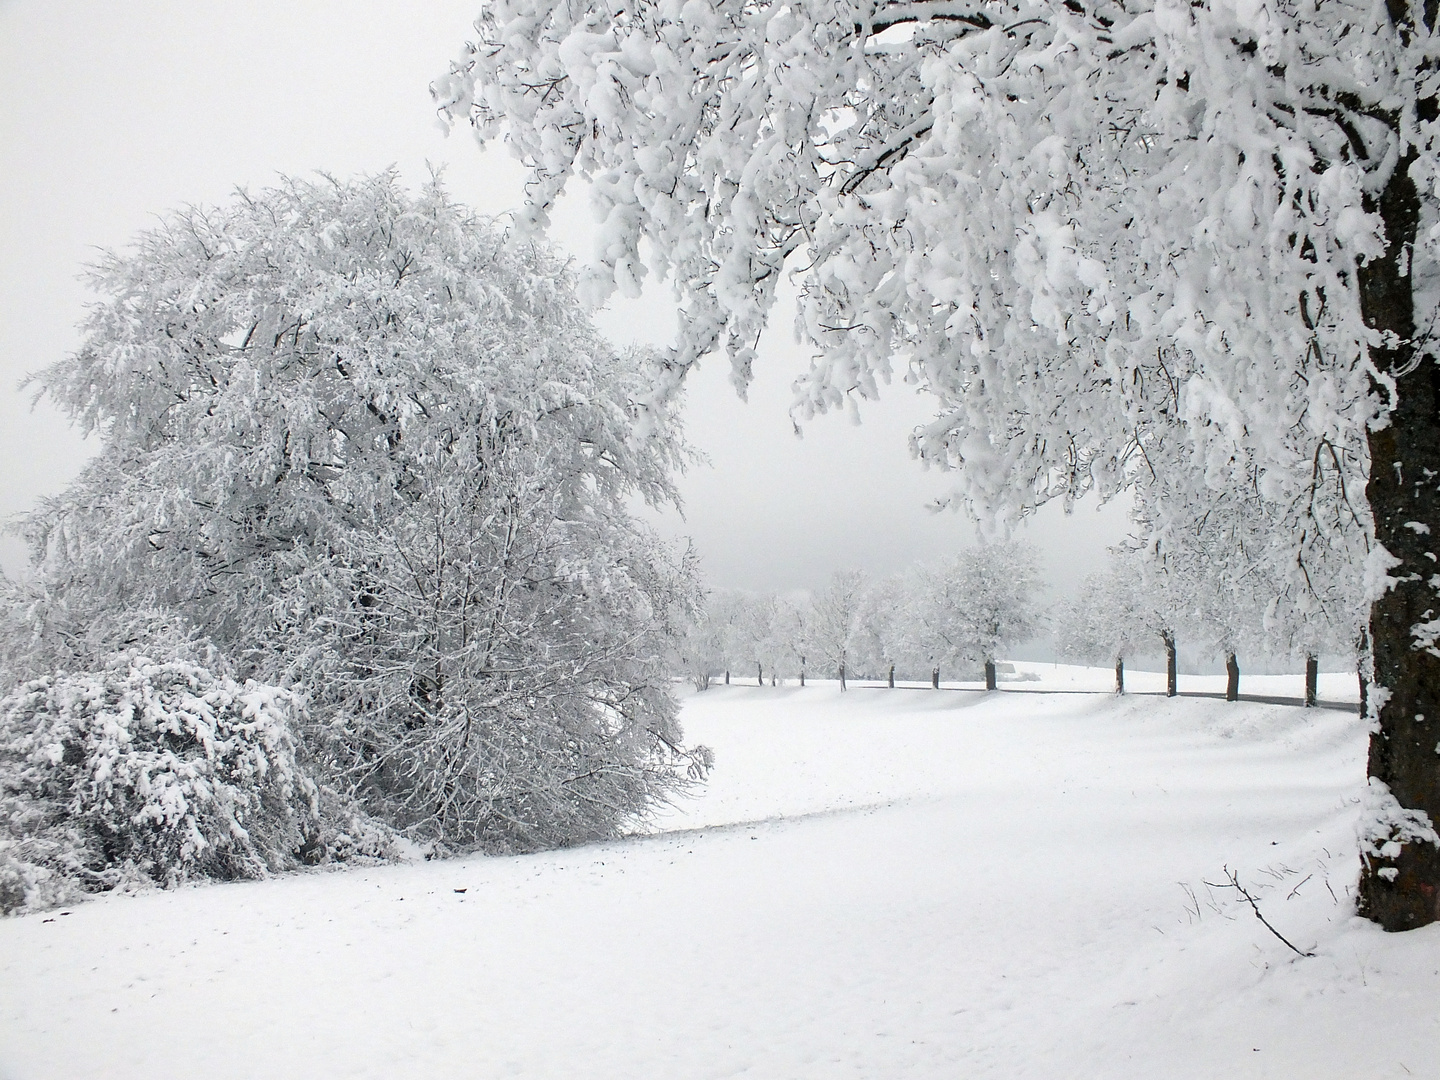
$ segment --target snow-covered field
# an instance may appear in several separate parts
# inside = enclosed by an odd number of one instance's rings
[[[11,1080],[123,1077],[553,1077],[567,1080],[721,1078],[1327,1078],[1440,1077],[1440,927],[1389,936],[1351,915],[1365,736],[1354,712],[1196,699],[1012,691],[1106,686],[1109,673],[1017,664],[1031,679],[993,696],[956,690],[720,687],[686,698],[687,734],[714,747],[718,766],[706,793],[663,817],[661,835],[549,854],[303,874],[262,882],[107,898],[65,911],[0,921],[0,1077]],[[1258,899],[1265,917],[1309,958],[1287,949],[1224,884],[1227,867]],[[1298,679],[1255,680],[1247,692],[1299,695]],[[1354,700],[1353,677],[1322,680],[1321,698]]]

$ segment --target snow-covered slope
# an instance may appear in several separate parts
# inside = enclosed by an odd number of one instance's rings
[[[688,735],[715,747],[718,767],[705,794],[662,816],[659,835],[539,856],[429,863],[105,899],[69,910],[0,922],[0,1078],[313,1077],[806,1078],[1401,1077],[1440,1074],[1440,927],[1389,937],[1350,913],[1365,735],[1354,713],[1201,699],[856,688],[718,688],[686,698]],[[1311,958],[1287,949],[1224,884],[1227,867],[1257,898],[1266,918]],[[1042,689],[1064,670],[1035,664]]]

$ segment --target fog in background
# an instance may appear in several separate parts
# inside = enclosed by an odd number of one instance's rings
[[[0,340],[0,515],[9,518],[65,486],[95,448],[44,402],[33,410],[18,381],[76,348],[88,293],[77,277],[101,248],[122,248],[160,213],[185,204],[225,202],[236,187],[264,188],[281,175],[309,176],[320,169],[343,177],[395,165],[412,188],[441,166],[451,195],[483,212],[500,215],[523,200],[523,172],[501,147],[481,153],[466,129],[444,137],[427,90],[469,36],[480,0],[440,0],[423,5],[256,0],[237,5],[0,0]],[[962,515],[928,508],[950,488],[945,473],[924,470],[908,456],[907,435],[931,413],[928,400],[897,380],[880,403],[864,406],[859,427],[840,414],[818,418],[797,439],[788,413],[791,381],[807,362],[791,333],[792,307],[781,305],[763,342],[748,405],[736,398],[724,359],[710,358],[688,384],[685,415],[690,442],[710,460],[684,477],[685,518],[665,513],[657,524],[669,536],[691,536],[711,585],[756,589],[819,588],[832,571],[856,567],[882,575],[976,542],[974,526]],[[1048,506],[1019,533],[1043,552],[1045,576],[1057,594],[1068,594],[1126,532],[1125,508],[1088,503],[1069,516]],[[601,329],[615,341],[669,342],[675,323],[669,284],[651,284],[644,298],[596,313]],[[589,256],[590,226],[583,183],[553,217],[552,238],[582,260]],[[23,571],[26,554],[18,538],[0,539],[0,566],[13,575]]]

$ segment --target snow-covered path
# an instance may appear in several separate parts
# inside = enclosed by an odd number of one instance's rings
[[[804,689],[719,688],[686,701],[688,735],[715,746],[719,765],[707,793],[665,819],[666,835],[537,856],[400,866],[107,899],[59,913],[0,921],[0,1075],[9,1080],[92,1077],[404,1077],[707,1078],[1336,1077],[1440,1076],[1440,927],[1391,937],[1348,915],[1365,736],[1350,713],[1195,700],[859,689],[844,695],[824,685]],[[1226,891],[1207,891],[1228,865],[1260,898],[1265,915],[1313,958],[1298,959]]]

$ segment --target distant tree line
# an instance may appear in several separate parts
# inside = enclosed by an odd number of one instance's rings
[[[1058,655],[1081,663],[1114,665],[1116,692],[1124,693],[1126,659],[1164,653],[1169,696],[1177,695],[1180,642],[1198,655],[1225,661],[1228,700],[1238,700],[1242,656],[1300,663],[1305,668],[1305,705],[1317,704],[1319,658],[1345,658],[1358,672],[1362,701],[1367,692],[1365,614],[1358,575],[1340,563],[1317,589],[1300,592],[1299,602],[1260,560],[1247,558],[1244,536],[1215,530],[1192,540],[1125,544],[1113,550],[1108,568],[1083,578],[1077,590],[1044,615],[1040,607],[1041,581],[1034,549],[1022,543],[985,544],[938,562],[919,564],[898,575],[875,579],[858,570],[835,572],[822,590],[760,593],[729,589],[712,590],[690,625],[677,661],[700,690],[716,679],[763,683],[818,677],[846,682],[856,677],[889,682],[983,677],[987,689],[996,689],[998,658],[1049,630]]]
[[[1227,674],[1226,699],[1238,699],[1242,655],[1304,665],[1305,677],[1304,704],[1316,705],[1320,657],[1341,659],[1356,669],[1363,710],[1368,694],[1368,610],[1363,598],[1363,562],[1335,559],[1313,570],[1305,588],[1272,570],[1272,563],[1258,554],[1264,523],[1225,511],[1223,504],[1200,526],[1117,548],[1106,570],[1085,577],[1075,595],[1058,606],[1053,626],[1057,653],[1080,662],[1114,664],[1117,692],[1123,692],[1125,658],[1165,653],[1168,694],[1177,694],[1178,641],[1185,640],[1197,654],[1224,660]]]
[[[982,673],[988,689],[996,688],[997,661],[1004,651],[1036,636],[1042,625],[1038,604],[1041,582],[1034,548],[1013,542],[972,547],[942,561],[916,565],[902,574],[873,580],[861,571],[837,571],[819,592],[751,593],[732,590],[713,590],[684,640],[679,661],[698,689],[705,689],[715,678],[772,681],[818,677],[838,680],[843,690],[850,678],[929,680],[937,688],[941,678]]]

